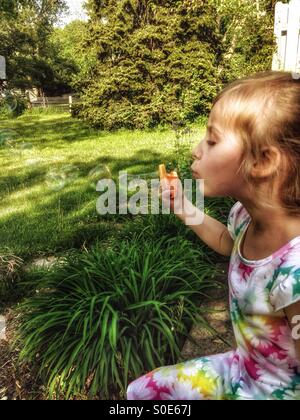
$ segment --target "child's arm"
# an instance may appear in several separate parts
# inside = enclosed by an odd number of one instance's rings
[[[234,242],[230,235],[227,227],[220,222],[209,215],[205,214],[204,219],[202,224],[189,226],[196,234],[199,238],[203,241],[211,248],[218,253],[225,256],[230,256],[232,252]],[[196,217],[199,217],[199,220],[202,220],[203,216],[203,212],[196,207],[188,200],[184,200],[184,211],[180,214],[176,215],[188,226],[187,219],[188,221],[188,216],[196,212]]]

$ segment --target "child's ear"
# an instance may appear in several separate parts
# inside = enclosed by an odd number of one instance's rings
[[[253,177],[258,178],[264,178],[272,176],[278,169],[280,165],[282,156],[278,148],[274,146],[265,146],[261,151],[261,155],[259,159],[253,163],[252,173]]]

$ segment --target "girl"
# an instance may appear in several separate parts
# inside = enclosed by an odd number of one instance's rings
[[[300,81],[287,72],[264,72],[237,81],[226,87],[216,98],[209,118],[206,137],[193,151],[193,177],[205,180],[205,197],[229,196],[238,200],[229,212],[227,227],[206,214],[202,223],[190,228],[217,253],[231,257],[228,277],[230,292],[230,309],[237,346],[235,351],[210,357],[202,357],[172,366],[161,367],[132,382],[127,391],[128,400],[179,400],[229,399],[248,400],[291,400],[300,399],[300,160]],[[197,212],[200,221],[204,213],[194,207],[183,194],[179,181],[177,191],[172,207],[182,199],[184,211],[178,216],[184,223],[192,209]],[[165,201],[171,192],[163,186],[162,197]]]

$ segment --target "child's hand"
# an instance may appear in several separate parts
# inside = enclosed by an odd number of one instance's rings
[[[168,178],[163,178],[160,183],[160,187],[162,202],[168,207],[170,202],[170,210],[174,212],[175,208],[180,210],[181,208],[182,210],[182,201],[183,203],[185,197],[183,191],[181,180],[179,178],[175,178],[171,180],[166,179]]]
[[[192,203],[186,197],[183,190],[181,181],[178,176],[176,172],[167,173],[165,165],[163,164],[159,165],[160,186],[160,195],[162,199],[163,204],[172,211],[180,218],[182,218],[186,209],[193,207]]]

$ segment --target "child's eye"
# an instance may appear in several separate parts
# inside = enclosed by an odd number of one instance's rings
[[[207,144],[211,146],[215,145],[216,143],[212,141],[208,140],[207,139]]]

